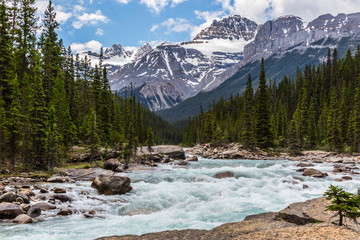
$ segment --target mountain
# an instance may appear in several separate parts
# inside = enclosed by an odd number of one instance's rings
[[[301,18],[293,16],[287,16],[268,21],[260,26],[253,41],[245,46],[244,51],[244,57],[240,64],[239,70],[231,77],[225,81],[214,90],[207,92],[202,92],[197,95],[182,102],[170,109],[162,110],[157,112],[160,116],[169,121],[177,121],[186,118],[199,112],[201,104],[205,110],[214,100],[217,101],[222,97],[226,98],[232,94],[241,94],[244,89],[248,74],[252,75],[253,80],[255,87],[257,86],[260,66],[260,59],[265,57],[265,67],[268,79],[278,82],[285,75],[289,75],[294,76],[298,69],[303,70],[306,65],[311,65],[320,63],[325,59],[329,49],[337,48],[339,57],[344,57],[348,49],[355,51],[358,44],[360,44],[360,13],[342,14],[335,16],[329,14],[323,15],[308,23],[303,22]]]
[[[236,15],[220,20],[214,20],[211,26],[203,30],[191,41],[177,44],[164,43],[153,49],[143,46],[138,50],[131,49],[128,51],[117,44],[105,51],[106,58],[104,62],[108,67],[109,71],[109,78],[112,90],[122,90],[132,84],[143,105],[154,111],[169,108],[203,91],[209,91],[217,87],[224,81],[233,75],[239,69],[239,64],[243,58],[243,52],[245,45],[251,41],[255,36],[258,26],[254,21]],[[88,52],[87,55],[91,58],[98,58],[99,54],[92,53]]]

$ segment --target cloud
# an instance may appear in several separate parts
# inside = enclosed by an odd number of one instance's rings
[[[272,16],[276,17],[289,14],[295,15],[301,17],[306,21],[310,21],[323,14],[329,13],[333,15],[337,15],[339,13],[351,13],[358,12],[360,8],[360,1],[356,0],[344,0],[340,1],[332,0],[303,0],[299,1],[291,0],[271,0],[272,6]]]
[[[150,30],[150,32],[153,32],[157,30],[158,28],[159,30],[159,26],[160,25],[156,24],[152,26]]]
[[[84,52],[84,51],[88,51],[99,52],[102,45],[100,42],[93,40],[90,41],[85,43],[72,43],[70,46],[73,51],[77,53]]]
[[[294,0],[252,0],[250,4],[248,0],[215,0],[215,3],[221,6],[222,11],[227,15],[237,14],[255,21],[258,23],[262,23],[267,20],[285,15],[293,15],[301,17],[306,21],[310,21],[323,14],[329,13],[335,15],[339,13],[352,13],[360,9],[360,0],[344,0],[340,1],[336,0],[300,0],[302,1]]]
[[[87,14],[89,13],[84,13],[81,15],[77,16],[77,21],[74,21],[73,24],[72,24],[75,29],[79,29],[83,27],[85,25],[95,25],[101,22],[104,23],[110,22],[109,21],[109,19],[105,16],[102,14],[101,10],[97,10],[95,13]]]
[[[175,32],[179,33],[180,32],[191,32],[193,28],[193,26],[188,20],[181,18],[179,18],[173,19],[174,18],[170,18],[160,24],[168,30],[164,33],[169,34]]]
[[[104,34],[104,30],[100,28],[97,28],[97,30],[95,34],[95,35],[99,36],[103,36]]]
[[[131,0],[115,0],[119,3],[124,4],[128,4]]]
[[[73,15],[73,14],[69,12],[67,13],[62,10],[64,10],[63,7],[58,5],[58,6],[55,7],[56,15],[56,20],[61,24],[62,24],[68,21],[68,19],[72,17]]]
[[[170,4],[171,4],[172,7],[174,7],[179,4],[188,0],[141,0],[140,3],[145,5],[149,8],[153,10],[156,14],[159,14],[164,8]]]

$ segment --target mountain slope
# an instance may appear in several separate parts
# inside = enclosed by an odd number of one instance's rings
[[[325,38],[315,42],[307,48],[299,46],[288,49],[285,51],[274,54],[265,60],[265,67],[267,79],[270,79],[280,81],[283,76],[288,75],[294,76],[299,68],[300,70],[304,70],[305,66],[319,63],[326,58],[328,49],[330,48],[337,47],[339,55],[339,57],[344,57],[348,48],[355,51],[358,44],[360,44],[360,38],[355,36],[356,37],[346,37],[339,39]],[[207,92],[202,92],[195,96],[184,101],[172,108],[155,112],[165,120],[173,122],[182,121],[193,115],[199,113],[200,109],[201,104],[206,111],[211,103],[212,104],[213,100],[218,101],[222,95],[225,99],[231,95],[241,94],[245,88],[248,73],[252,75],[254,87],[257,87],[260,67],[260,61],[254,61],[246,64],[240,68],[241,69],[214,90]]]
[[[240,62],[243,58],[243,52],[245,45],[251,41],[254,37],[258,28],[256,23],[248,19],[236,15],[217,21],[215,20],[211,26],[205,29],[198,34],[193,41],[176,44],[164,43],[149,52],[141,58],[111,68],[109,75],[109,79],[113,90],[121,90],[125,87],[132,85],[139,94],[142,104],[153,110],[157,110],[171,107],[188,98],[193,96],[202,91],[210,91],[218,86],[237,71]]]

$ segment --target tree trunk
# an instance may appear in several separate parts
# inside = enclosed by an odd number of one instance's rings
[[[343,224],[343,215],[341,211],[339,211],[339,226],[342,226]]]

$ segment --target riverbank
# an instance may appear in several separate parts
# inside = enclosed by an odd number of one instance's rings
[[[340,154],[333,152],[327,152],[318,150],[310,151],[303,151],[300,155],[296,156],[292,156],[285,152],[277,153],[266,152],[262,150],[257,148],[253,149],[249,149],[243,148],[241,144],[235,143],[219,146],[213,146],[210,144],[198,144],[188,150],[188,153],[206,158],[225,159],[238,159],[261,160],[286,160],[304,162],[327,163],[359,164],[360,164],[360,154]]]
[[[202,240],[228,240],[233,239],[240,240],[261,240],[265,239],[270,240],[286,239],[297,240],[319,239],[323,240],[356,240],[360,239],[360,233],[357,226],[351,224],[347,227],[340,227],[333,224],[338,222],[333,218],[331,213],[325,211],[325,206],[329,205],[329,201],[324,198],[317,198],[303,202],[295,203],[278,212],[271,212],[247,216],[242,222],[228,223],[209,230],[195,230],[167,231],[156,233],[145,234],[140,236],[130,235],[98,238],[97,240],[146,240],[165,239],[174,240],[176,239],[189,240],[197,239]]]

